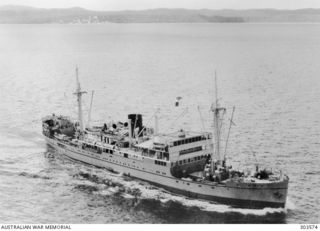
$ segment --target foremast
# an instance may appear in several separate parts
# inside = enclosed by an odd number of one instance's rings
[[[222,118],[226,111],[226,108],[220,107],[218,99],[218,94],[217,81],[216,72],[215,74],[215,97],[214,102],[211,107],[211,110],[213,114],[213,134],[214,150],[211,157],[211,175],[214,175],[215,170],[215,166],[218,165],[224,164],[225,163],[221,163],[221,158],[220,153],[221,145],[220,145],[222,122]],[[215,158],[213,157],[218,157],[217,163],[215,163]]]
[[[81,88],[79,79],[78,74],[78,67],[76,67],[76,81],[77,85],[76,92],[74,93],[77,97],[78,109],[78,117],[80,128],[80,132],[83,132],[84,128],[83,118],[82,105],[82,95],[88,92],[84,91],[82,91]]]

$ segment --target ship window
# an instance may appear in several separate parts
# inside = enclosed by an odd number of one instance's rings
[[[181,150],[179,153],[179,155],[182,155],[190,153],[197,152],[202,150],[202,146],[197,146],[199,147],[195,147],[184,150]]]
[[[179,164],[180,165],[182,165],[182,161],[180,159]]]
[[[202,187],[202,185],[197,185],[200,187]]]
[[[178,144],[175,140],[173,143],[174,146],[177,146]]]
[[[109,150],[109,153],[112,154],[113,154],[113,150]]]
[[[185,158],[183,161],[184,165],[186,162]]]
[[[188,163],[190,163],[190,157],[188,160]]]
[[[128,154],[126,153],[124,153],[124,158],[128,158]]]
[[[178,145],[181,145],[181,141],[177,141]]]

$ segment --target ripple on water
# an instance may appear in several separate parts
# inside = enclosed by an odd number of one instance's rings
[[[189,24],[111,25],[1,25],[0,48],[0,96],[2,100],[0,106],[0,194],[0,204],[6,207],[0,211],[0,220],[10,223],[54,223],[58,222],[71,223],[189,223],[235,223],[239,222],[256,223],[309,223],[318,219],[319,167],[320,109],[319,105],[320,89],[319,72],[320,49],[318,25],[307,24],[301,25],[208,24],[198,25]],[[74,67],[77,63],[80,68],[81,83],[87,91],[94,89],[95,95],[92,119],[98,121],[126,119],[128,113],[141,112],[144,116],[144,124],[153,126],[152,114],[160,107],[159,123],[161,132],[177,129],[184,125],[196,130],[202,130],[201,122],[209,128],[212,121],[209,112],[212,96],[212,73],[217,69],[221,104],[230,109],[235,105],[236,111],[228,149],[228,157],[232,165],[248,166],[256,163],[253,152],[260,163],[282,170],[290,176],[289,199],[285,211],[268,209],[260,210],[242,210],[223,205],[178,196],[140,181],[136,181],[82,165],[56,155],[55,151],[46,147],[41,134],[41,118],[50,113],[66,114],[76,118],[76,104],[71,94],[74,90]],[[181,107],[173,107],[177,96],[182,96]],[[188,114],[173,122],[188,107]],[[84,109],[88,108],[90,100],[84,98]],[[202,121],[197,110],[197,104],[201,107]],[[229,117],[228,113],[225,118],[226,124]]]

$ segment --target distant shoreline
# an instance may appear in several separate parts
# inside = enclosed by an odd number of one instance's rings
[[[305,9],[289,10],[267,9],[237,10],[226,9],[220,10],[200,9],[202,10],[178,9],[155,9],[132,11],[93,11],[78,7],[61,9],[50,9],[36,8],[25,6],[20,6],[9,5],[0,7],[0,24],[88,24],[117,23],[228,23],[315,23],[320,23],[320,9]]]
[[[122,23],[113,22],[103,23],[90,23],[92,24],[84,23],[78,23],[80,24],[74,23],[54,23],[56,22],[48,23],[1,23],[0,21],[0,25],[68,25],[72,26],[75,25],[81,26],[100,25],[108,25],[110,24],[117,25],[121,24],[126,25],[141,25],[145,24],[145,25],[149,24],[160,25],[170,25],[179,24],[183,25],[184,24],[188,25],[186,24],[192,25],[190,24],[199,25],[235,25],[233,24],[242,25],[320,25],[320,22],[247,22],[241,23],[237,22],[229,23],[221,23],[191,22],[173,22],[169,23],[163,22],[158,23],[152,22],[142,22]]]

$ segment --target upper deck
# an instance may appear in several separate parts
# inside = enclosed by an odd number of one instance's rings
[[[153,153],[157,155],[173,162],[179,160],[197,156],[202,155],[210,154],[213,148],[212,139],[212,134],[207,132],[203,132],[185,131],[178,131],[178,132],[167,134],[161,134],[157,136],[151,137],[147,140],[146,140],[134,145],[135,148],[142,150],[142,153]]]

